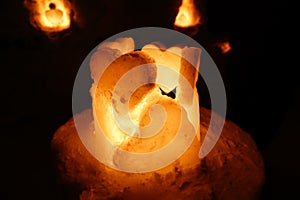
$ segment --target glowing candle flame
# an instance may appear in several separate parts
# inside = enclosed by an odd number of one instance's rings
[[[179,8],[179,11],[176,17],[174,25],[180,27],[186,28],[195,26],[201,23],[201,18],[200,14],[196,8],[194,4],[193,0],[182,0],[182,4]]]

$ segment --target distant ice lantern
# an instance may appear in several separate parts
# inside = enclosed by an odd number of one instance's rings
[[[71,16],[72,10],[72,6],[70,2],[66,0],[41,0],[35,1],[29,0],[25,0],[25,6],[29,9],[30,13],[30,21],[33,26],[45,32],[59,32],[67,29],[70,28],[71,24],[72,17]]]

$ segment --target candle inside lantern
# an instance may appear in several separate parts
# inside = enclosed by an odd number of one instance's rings
[[[43,31],[48,32],[57,32],[62,31],[69,28],[71,24],[71,5],[69,1],[63,0],[39,0],[35,1],[25,0],[25,4],[28,8],[31,14],[31,20],[30,18],[31,24],[32,24]]]
[[[106,42],[100,45],[92,57],[90,64],[94,83],[91,89],[91,93],[93,101],[93,111],[95,131],[95,135],[104,134],[97,142],[101,150],[97,148],[93,151],[98,159],[113,168],[130,172],[146,172],[164,167],[177,159],[193,141],[196,134],[200,141],[199,116],[199,106],[197,90],[195,85],[198,77],[198,68],[200,64],[200,49],[189,47],[173,47],[166,49],[153,44],[145,45],[140,51],[134,51],[134,41],[130,38],[120,38],[113,42]],[[165,95],[173,91],[173,97]],[[145,164],[145,160],[152,160],[150,161]]]
[[[264,179],[264,174],[262,158],[250,136],[230,121],[226,122],[220,139],[212,149],[206,144],[207,139],[210,144],[216,142],[221,117],[214,117],[215,113],[201,107],[201,133],[199,129],[198,97],[195,86],[200,59],[200,51],[205,60],[205,52],[197,48],[187,47],[181,48],[177,47],[165,48],[156,43],[146,45],[137,37],[136,47],[132,38],[128,38],[128,31],[118,39],[100,44],[87,58],[83,63],[84,70],[80,70],[76,80],[73,92],[73,107],[74,117],[58,129],[53,138],[51,146],[59,174],[61,184],[66,186],[71,191],[63,191],[71,194],[73,198],[84,199],[212,199],[256,199]],[[91,70],[91,75],[94,82],[90,90],[92,98],[92,107],[88,98],[88,109],[83,111],[78,109],[86,99],[82,101],[83,95],[81,87],[88,81],[89,88],[90,83],[88,64]],[[199,149],[204,147],[206,155],[199,158]],[[185,143],[188,147],[185,152],[177,150]],[[153,31],[141,33],[148,36],[153,32],[157,33],[157,29],[150,29]],[[200,141],[195,138],[196,131],[199,135]],[[161,155],[154,154],[159,151],[164,151]],[[183,134],[176,134],[179,128]],[[167,36],[173,38],[169,31]],[[157,39],[145,41],[162,41]],[[205,63],[204,67],[210,66]],[[221,96],[217,95],[219,101]],[[89,90],[84,87],[84,91]]]

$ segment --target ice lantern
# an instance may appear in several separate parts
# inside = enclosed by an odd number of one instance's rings
[[[90,145],[90,152],[103,163],[115,169],[132,173],[149,172],[165,167],[178,159],[192,143],[196,136],[200,140],[199,104],[196,84],[200,62],[201,49],[192,47],[175,47],[165,48],[158,44],[148,44],[139,50],[135,50],[133,38],[120,38],[112,42],[103,42],[94,53],[90,61],[91,75],[94,82],[91,88],[92,104],[95,134],[99,138]]]
[[[69,0],[39,0],[35,1],[31,0],[25,0],[24,2],[25,6],[29,9],[30,15],[30,21],[33,26],[47,33],[60,32],[70,28],[71,24],[72,16],[71,17],[72,10],[72,6]]]

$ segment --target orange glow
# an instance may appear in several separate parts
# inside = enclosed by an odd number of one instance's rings
[[[167,93],[171,91],[178,85],[181,63],[181,59],[182,49],[178,47],[172,47],[164,51],[163,51],[158,47],[157,46],[152,44],[148,44],[143,47],[142,51],[154,58],[157,65],[167,66],[179,73],[177,74],[172,74],[172,76],[167,68],[162,68],[158,67],[157,69],[157,73],[156,82],[161,82],[165,84],[166,85],[160,85],[161,88]]]
[[[179,11],[176,17],[174,25],[180,27],[186,28],[195,26],[201,23],[201,17],[199,12],[196,8],[193,0],[182,0],[182,4],[179,8]]]
[[[198,105],[198,96],[195,86],[198,75],[191,63],[199,67],[200,63],[200,50],[196,48],[186,47],[181,48],[176,46],[166,49],[152,44],[148,44],[138,51],[134,51],[134,40],[131,38],[120,38],[113,42],[102,43],[92,57],[90,62],[91,72],[94,82],[90,91],[93,101],[93,111],[95,123],[95,132],[102,131],[115,147],[116,146],[131,152],[134,147],[134,151],[140,153],[156,151],[170,142],[177,132],[181,123],[185,127],[189,127],[190,121],[197,121]],[[146,64],[140,71],[135,71],[129,79],[127,84],[116,86],[119,80],[136,67]],[[151,80],[156,84],[140,86],[133,94],[127,93],[133,85],[138,85],[145,80]],[[190,108],[186,115],[186,122],[181,122],[182,118],[182,111],[180,105],[184,104]],[[162,94],[161,90],[168,93],[174,89],[176,87],[176,97],[173,99]],[[157,133],[149,139],[138,138],[139,135],[147,135],[151,133]],[[116,121],[122,124],[126,124],[126,131],[119,127]],[[126,104],[128,100],[128,110],[125,110],[121,107]],[[163,111],[153,105],[157,104],[162,105]],[[101,76],[100,74],[104,66],[108,66]],[[200,132],[196,130],[197,137],[200,141]],[[125,113],[128,113],[130,118],[125,118]],[[175,70],[174,74],[170,73],[170,69]],[[119,117],[117,119],[114,113],[118,113]],[[179,76],[180,73],[185,79]],[[133,122],[129,124],[129,119]],[[192,87],[192,91],[188,90]]]
[[[34,2],[27,0],[26,2],[25,0],[25,5],[30,9],[31,15],[31,23],[35,26],[46,32],[57,32],[62,31],[69,28],[71,24],[71,5],[69,1],[65,0],[38,0]]]
[[[220,48],[222,53],[225,54],[227,53],[232,49],[229,42],[227,41],[225,42],[219,43],[217,46]]]

